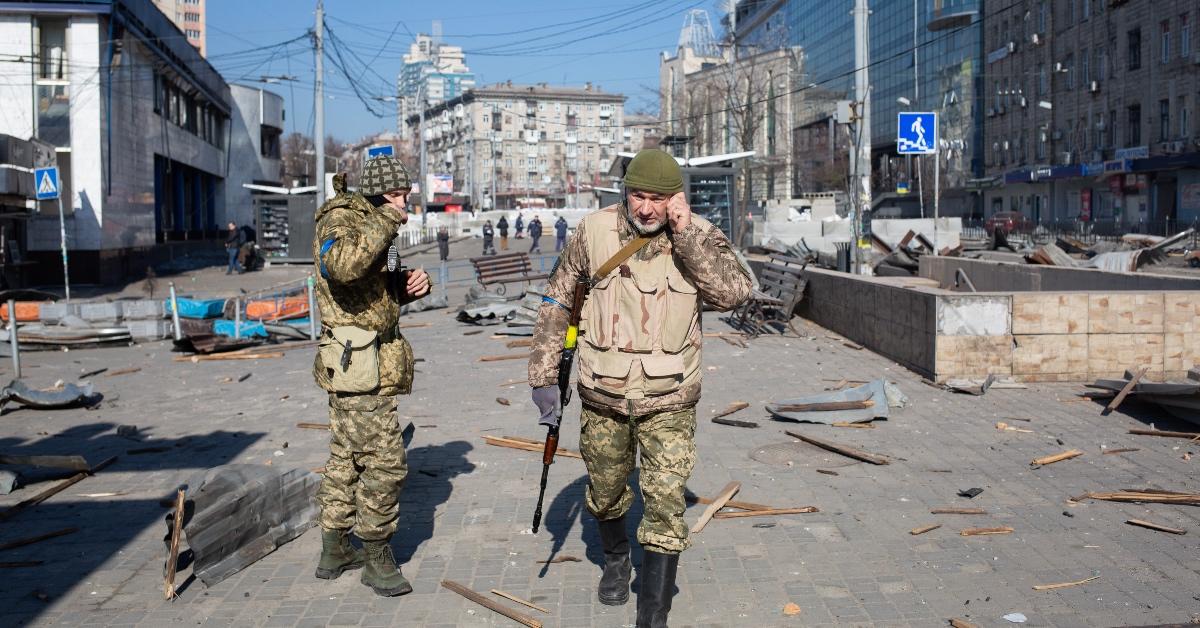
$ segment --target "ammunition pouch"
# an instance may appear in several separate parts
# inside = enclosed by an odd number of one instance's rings
[[[362,393],[374,391],[380,387],[379,344],[385,340],[380,337],[387,334],[395,338],[396,332],[385,334],[352,326],[339,326],[328,330],[319,343],[318,350],[333,392]]]

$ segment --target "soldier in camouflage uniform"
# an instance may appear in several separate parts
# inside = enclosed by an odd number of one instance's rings
[[[359,193],[348,192],[343,173],[333,177],[336,195],[317,209],[313,256],[317,263],[316,296],[324,332],[313,369],[317,384],[328,392],[331,424],[331,453],[317,498],[321,507],[322,551],[316,577],[333,580],[347,570],[365,567],[361,581],[382,596],[402,595],[413,590],[396,565],[389,543],[397,525],[399,491],[407,474],[406,457],[395,411],[395,395],[411,393],[414,362],[412,348],[398,330],[400,306],[429,294],[432,285],[424,270],[405,271],[398,277],[386,270],[387,251],[407,217],[403,207],[412,182],[402,163],[387,155],[370,160],[365,167]],[[377,333],[378,387],[363,393],[339,390],[335,369],[347,367],[337,359],[340,347],[333,339],[333,330],[348,327]],[[348,542],[350,529],[362,540],[365,556]]]
[[[645,551],[638,598],[637,626],[664,627],[671,605],[679,554],[688,547],[688,528],[684,521],[686,484],[695,463],[696,405],[700,397],[701,301],[723,311],[735,308],[749,297],[751,281],[721,231],[700,217],[693,216],[682,192],[683,176],[674,158],[660,150],[643,150],[630,162],[624,179],[625,201],[588,215],[568,242],[551,277],[536,324],[528,372],[541,424],[557,425],[562,416],[557,387],[558,367],[576,279],[591,277],[628,242],[641,235],[652,239],[611,273],[596,279],[583,306],[578,347],[579,395],[583,402],[580,447],[589,475],[585,506],[597,518],[606,561],[597,592],[601,604],[620,605],[628,600],[631,565],[625,518],[634,498],[628,482],[639,449],[642,469],[639,482],[646,508],[636,534]]]

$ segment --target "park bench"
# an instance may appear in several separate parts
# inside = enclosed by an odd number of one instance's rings
[[[797,258],[781,255],[772,254],[758,273],[759,288],[754,290],[745,304],[734,313],[732,321],[736,327],[747,333],[749,337],[754,337],[770,330],[769,324],[773,322],[781,323],[798,336],[802,335],[794,326],[791,320],[796,307],[802,299],[807,281],[803,273],[808,261]]]
[[[550,275],[545,273],[533,274],[532,269],[532,263],[527,253],[521,252],[470,258],[477,280],[480,285],[486,288],[491,285],[497,285],[497,291],[500,295],[505,293],[505,283],[530,282],[547,279]]]

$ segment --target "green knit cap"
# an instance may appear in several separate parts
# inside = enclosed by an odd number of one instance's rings
[[[643,149],[628,164],[623,181],[627,190],[639,190],[662,194],[675,194],[683,191],[683,175],[678,163],[670,154],[658,149]]]

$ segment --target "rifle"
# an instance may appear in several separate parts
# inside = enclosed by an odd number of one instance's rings
[[[561,419],[561,408],[565,408],[569,403],[571,398],[570,379],[576,348],[582,305],[590,284],[587,278],[580,277],[575,284],[567,331],[565,335],[558,368],[558,386],[560,394],[560,421]],[[558,447],[559,426],[549,426],[543,452],[543,467],[538,500],[533,519],[532,532],[537,533],[541,524],[543,502],[547,485],[548,473]]]

